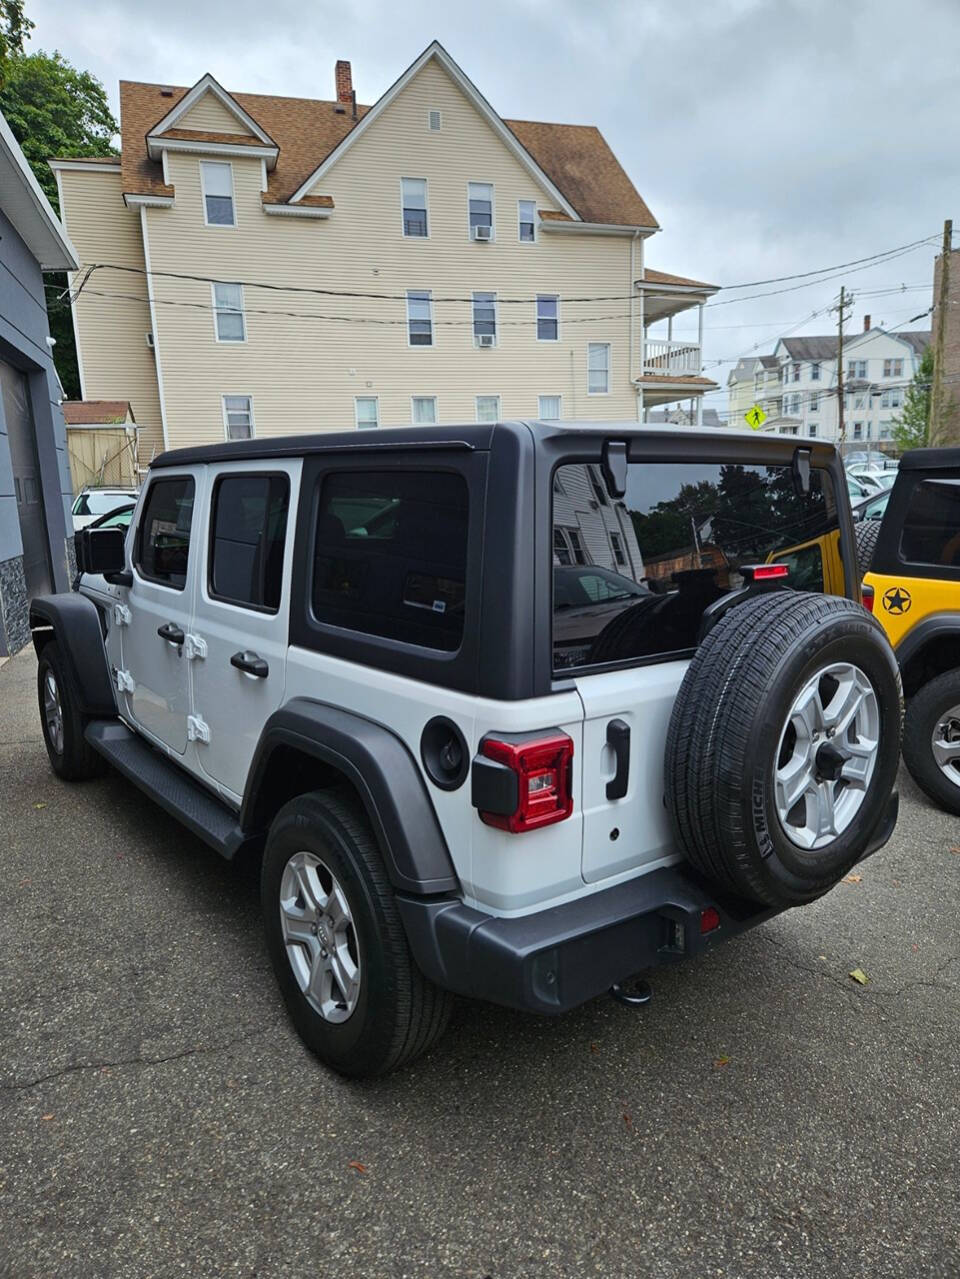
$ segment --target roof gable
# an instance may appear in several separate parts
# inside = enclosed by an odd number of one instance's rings
[[[155,138],[174,128],[189,128],[215,132],[235,132],[253,136],[266,146],[275,146],[273,139],[269,135],[232,95],[222,88],[212,75],[207,73],[190,89],[175,104],[149,131],[148,137]],[[187,117],[198,113],[202,116],[208,115],[215,110],[213,103],[219,104],[218,124],[187,123]],[[224,125],[224,120],[233,122],[233,128]]]
[[[192,130],[249,137],[255,136],[240,116],[226,106],[222,100],[211,91],[207,91],[188,109],[177,117],[175,128],[179,130]]]
[[[2,113],[0,113],[0,208],[38,264],[45,269],[76,270],[79,262],[75,249],[37,181],[23,152]]]

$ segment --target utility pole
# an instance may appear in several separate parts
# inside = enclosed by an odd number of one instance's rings
[[[934,339],[934,355],[928,430],[928,441],[933,447],[950,443],[947,407],[944,394],[944,353],[949,301],[949,273],[952,248],[952,219],[944,222],[942,251],[940,259],[940,277],[936,308],[937,327]]]
[[[838,432],[838,446],[842,459],[845,443],[845,420],[843,374],[843,331],[846,308],[852,304],[852,299],[847,298],[845,286],[841,286],[838,304],[833,308],[838,314],[837,392]]]

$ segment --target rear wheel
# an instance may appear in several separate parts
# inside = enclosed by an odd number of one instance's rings
[[[726,889],[771,906],[784,907],[810,901],[831,888],[865,852],[894,785],[899,755],[901,716],[900,680],[896,662],[877,622],[852,600],[814,594],[776,592],[733,607],[709,633],[692,660],[674,705],[666,750],[665,789],[676,838],[692,863]]]
[[[70,781],[86,780],[102,773],[105,768],[104,760],[90,747],[84,736],[84,720],[65,660],[57,642],[52,639],[41,651],[38,666],[38,699],[43,737],[52,768],[60,778]]]
[[[960,669],[939,676],[924,685],[910,701],[906,712],[903,747],[904,760],[917,785],[934,801],[949,812],[960,814]]]
[[[375,838],[363,812],[349,791],[307,793],[286,804],[272,824],[264,856],[261,889],[266,938],[273,967],[291,1018],[302,1040],[322,1061],[342,1074],[359,1077],[382,1075],[413,1060],[435,1042],[448,1023],[453,997],[427,981],[413,960]]]

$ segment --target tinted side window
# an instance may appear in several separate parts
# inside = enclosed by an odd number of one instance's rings
[[[235,604],[276,612],[280,602],[289,492],[287,475],[239,474],[224,476],[217,480],[213,496],[209,577],[210,596]]]
[[[142,576],[173,588],[183,590],[186,579],[190,536],[194,499],[194,481],[190,476],[156,480],[150,486],[137,533],[136,566]]]
[[[960,478],[923,480],[913,490],[904,520],[900,549],[901,557],[905,562],[940,567],[960,567]]]
[[[318,621],[408,643],[451,652],[459,648],[463,633],[468,507],[467,486],[462,476],[443,472],[394,472],[363,471],[331,473],[324,478],[319,498],[313,575],[313,610]]]
[[[797,489],[790,466],[648,462],[629,464],[625,498],[602,505],[597,498],[598,468],[583,463],[559,468],[560,485],[554,487],[554,668],[565,669],[682,653],[694,647],[704,609],[743,582],[740,566],[777,561],[788,563],[793,589],[823,591],[828,562],[841,580],[837,510],[828,472],[813,470],[809,494]]]

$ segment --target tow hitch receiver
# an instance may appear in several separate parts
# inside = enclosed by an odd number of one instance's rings
[[[614,983],[610,989],[610,995],[617,1001],[628,1007],[636,1009],[645,1005],[652,1000],[652,989],[647,981],[629,979],[624,982]]]

